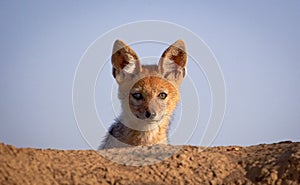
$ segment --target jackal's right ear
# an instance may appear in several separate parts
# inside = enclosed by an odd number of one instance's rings
[[[113,69],[112,73],[114,77],[119,83],[123,80],[128,77],[132,77],[133,76],[141,71],[141,67],[139,59],[137,55],[132,48],[127,45],[122,41],[120,40],[116,40],[113,47],[112,60]]]
[[[158,67],[159,72],[163,75],[163,77],[178,84],[180,84],[182,80],[185,76],[186,70],[185,68],[187,63],[187,54],[185,44],[183,40],[177,40],[177,41],[168,47],[164,52],[161,57]]]

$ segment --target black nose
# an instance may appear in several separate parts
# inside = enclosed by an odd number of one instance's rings
[[[153,119],[156,115],[156,113],[154,112],[150,113],[152,112],[146,111],[145,116],[147,118]]]

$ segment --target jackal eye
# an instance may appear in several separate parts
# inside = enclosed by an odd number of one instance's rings
[[[133,96],[132,97],[137,100],[142,100],[143,98],[142,94],[140,93],[135,93],[131,95]]]
[[[168,95],[164,92],[161,93],[157,96],[161,99],[165,99],[167,96]]]

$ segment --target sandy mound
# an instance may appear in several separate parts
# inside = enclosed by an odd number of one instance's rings
[[[70,151],[46,149],[48,150],[25,148],[19,149],[9,145],[0,144],[0,184],[108,184],[300,184],[300,143],[284,142],[275,144],[268,144],[246,147],[230,146],[232,147],[216,147],[206,148],[190,146],[183,146],[159,145],[151,147],[139,147],[104,150],[99,153],[91,150],[68,150]]]

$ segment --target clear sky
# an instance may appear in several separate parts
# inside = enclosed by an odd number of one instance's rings
[[[0,141],[20,147],[28,147],[70,149],[86,149],[90,147],[81,135],[74,116],[72,104],[72,88],[74,76],[81,57],[89,46],[100,36],[110,30],[121,25],[136,21],[149,20],[159,20],[171,22],[181,25],[197,34],[211,49],[217,59],[224,76],[227,99],[226,110],[222,127],[212,145],[248,145],[277,142],[283,140],[300,141],[300,51],[300,2],[295,0],[283,1],[276,0],[266,1],[146,1],[38,1],[0,1],[0,19],[1,23],[0,38],[1,55],[0,56]],[[199,126],[191,139],[184,144],[196,145],[203,131]],[[105,94],[96,94],[97,106],[99,110],[107,109],[107,104],[101,104],[100,99],[111,99]],[[113,83],[113,79],[110,75],[110,67],[107,65],[107,82],[97,81],[97,88]],[[136,51],[142,56],[147,53],[147,46],[143,47],[135,46]],[[155,54],[159,57],[165,46],[152,49],[151,54]],[[107,112],[105,120],[113,121],[114,112]],[[208,111],[209,107],[203,106],[202,111]],[[204,85],[204,94],[208,87]],[[106,47],[112,48],[112,44]]]

